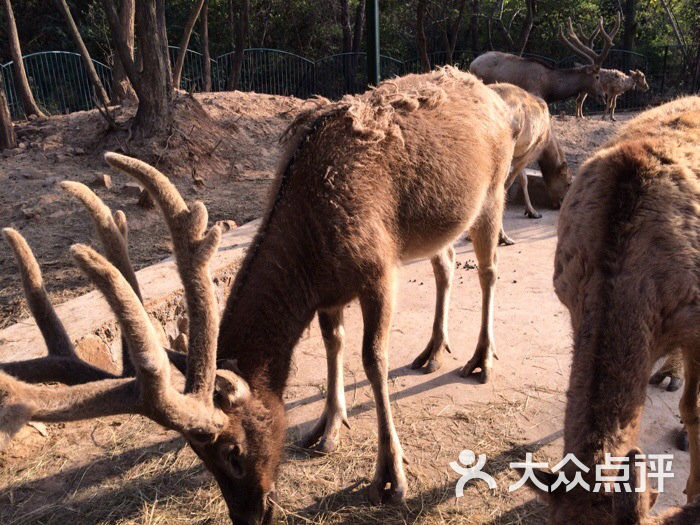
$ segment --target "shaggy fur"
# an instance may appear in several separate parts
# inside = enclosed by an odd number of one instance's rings
[[[572,453],[588,467],[602,462],[606,452],[619,457],[635,446],[652,363],[678,346],[683,349],[686,383],[679,410],[690,439],[691,469],[686,489],[689,502],[700,493],[700,443],[698,402],[698,385],[700,381],[700,150],[700,97],[687,97],[646,112],[629,123],[605,146],[584,164],[563,204],[559,225],[554,278],[555,292],[570,311],[574,338],[574,351],[565,420],[564,453]],[[588,523],[611,523],[621,497],[574,490],[569,493],[560,490],[550,494],[553,523],[580,523],[583,515]],[[645,492],[636,503],[625,507],[638,509],[631,524],[639,522],[655,499]],[[542,480],[551,485],[554,475],[541,472]]]

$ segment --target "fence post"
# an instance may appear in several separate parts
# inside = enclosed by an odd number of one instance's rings
[[[380,68],[379,35],[379,13],[378,0],[368,0],[366,4],[366,20],[367,25],[366,30],[368,81],[370,85],[378,86],[381,76]]]

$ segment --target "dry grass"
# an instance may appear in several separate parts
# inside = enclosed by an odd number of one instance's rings
[[[544,506],[534,502],[513,503],[531,498],[527,492],[509,493],[507,488],[518,476],[508,468],[510,462],[523,459],[525,452],[539,448],[522,442],[518,416],[524,403],[508,401],[476,407],[460,407],[429,399],[419,406],[395,406],[395,422],[410,464],[406,468],[410,492],[405,506],[370,506],[365,492],[373,471],[376,448],[374,413],[357,406],[351,415],[352,430],[345,433],[339,452],[326,457],[313,456],[291,444],[298,437],[296,429],[290,429],[290,443],[278,486],[278,523],[378,523],[386,524],[423,523],[542,523]],[[50,425],[48,439],[28,427],[0,457],[0,523],[8,525],[32,523],[108,523],[171,524],[228,523],[226,508],[212,479],[182,439],[139,417],[105,419],[66,426]],[[494,477],[500,487],[493,492],[482,482],[467,484],[464,498],[454,498],[454,487],[458,476],[447,466],[464,447],[488,455],[485,471]]]

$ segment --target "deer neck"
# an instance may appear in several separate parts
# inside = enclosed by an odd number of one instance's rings
[[[288,218],[272,212],[258,232],[236,277],[222,317],[218,346],[218,359],[237,359],[239,368],[246,379],[281,396],[284,390],[289,373],[293,349],[317,310],[317,299],[309,272],[317,265],[309,258],[304,247],[304,239],[295,237],[293,226],[299,217]]]
[[[639,298],[624,299],[624,293],[613,292],[610,283],[602,283],[603,292],[585,300],[581,322],[575,331],[573,360],[565,419],[564,453],[573,453],[580,461],[589,466],[602,463],[606,451],[615,456],[623,456],[636,444],[651,366],[651,329],[639,313]]]
[[[589,75],[581,68],[570,68],[566,69],[554,69],[548,70],[548,81],[549,87],[548,94],[546,98],[547,102],[554,102],[572,97],[583,91],[588,91]]]

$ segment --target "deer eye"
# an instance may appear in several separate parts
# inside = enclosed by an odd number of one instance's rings
[[[245,472],[242,461],[242,450],[240,446],[236,444],[229,448],[226,457],[226,461],[228,465],[230,473],[234,478],[241,478],[244,476]]]

